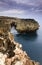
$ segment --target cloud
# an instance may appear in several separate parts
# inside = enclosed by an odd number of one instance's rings
[[[35,10],[35,13],[39,13],[37,12],[41,13],[42,12],[42,8],[41,10]]]
[[[0,12],[0,15],[21,15],[25,13],[25,11],[23,10],[11,9],[13,10],[9,10]]]
[[[42,13],[42,0],[0,0],[0,14],[7,15],[14,14],[18,14],[18,15],[22,14],[25,15],[23,14],[34,13],[38,13],[36,12],[41,13]]]
[[[22,3],[20,4],[32,5],[36,6],[37,5],[42,4],[42,0],[12,0],[14,3],[14,1],[19,4]]]

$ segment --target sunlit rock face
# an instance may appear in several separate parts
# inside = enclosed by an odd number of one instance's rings
[[[0,36],[0,65],[39,65],[39,63],[32,60],[30,58],[25,51],[22,50],[22,45],[14,41],[14,39],[13,35],[9,32],[8,33]]]
[[[39,29],[39,25],[38,22],[33,19],[22,19],[21,22],[18,22],[16,28],[17,31],[21,33],[23,33],[34,32],[38,30]]]
[[[5,61],[7,57],[8,56],[0,52],[0,65],[5,65]]]
[[[0,15],[0,25],[1,23],[0,28],[4,27],[3,28],[3,29],[6,33],[6,31],[10,31],[11,27],[14,26],[14,28],[18,31],[16,32],[23,33],[33,32],[39,29],[39,24],[36,20],[32,19],[23,19],[10,17],[3,17],[5,16],[1,17]]]

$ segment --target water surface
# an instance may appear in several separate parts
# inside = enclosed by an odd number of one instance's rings
[[[39,22],[40,26],[39,30],[35,33],[29,34],[31,33],[25,34],[20,34],[16,32],[18,31],[14,30],[14,26],[11,30],[11,31],[14,35],[14,37],[15,41],[16,41],[22,44],[23,46],[23,51],[24,49],[31,58],[33,60],[40,62],[41,65],[42,65],[42,22]]]

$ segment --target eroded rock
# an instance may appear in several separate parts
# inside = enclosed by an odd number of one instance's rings
[[[0,28],[3,28],[4,32],[9,31],[10,31],[11,27],[14,26],[14,27],[19,33],[23,33],[34,32],[39,29],[39,24],[36,20],[32,19],[23,19],[10,17],[3,17],[5,16],[1,17],[0,15],[0,25],[1,23]]]
[[[6,34],[8,35],[4,34],[3,37],[1,35],[0,40],[0,65],[39,65],[39,63],[32,60],[30,58],[25,51],[22,50],[22,45],[14,41],[14,39],[13,35],[9,32]]]

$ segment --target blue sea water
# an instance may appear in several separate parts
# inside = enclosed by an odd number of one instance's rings
[[[40,24],[39,30],[35,33],[29,34],[31,33],[27,34],[19,34],[16,30],[15,31],[13,26],[11,30],[11,31],[14,35],[15,42],[16,40],[17,42],[22,44],[23,46],[23,50],[27,52],[27,53],[30,57],[31,59],[36,61],[40,62],[40,65],[42,65],[42,24],[41,20],[39,20],[39,24]]]

